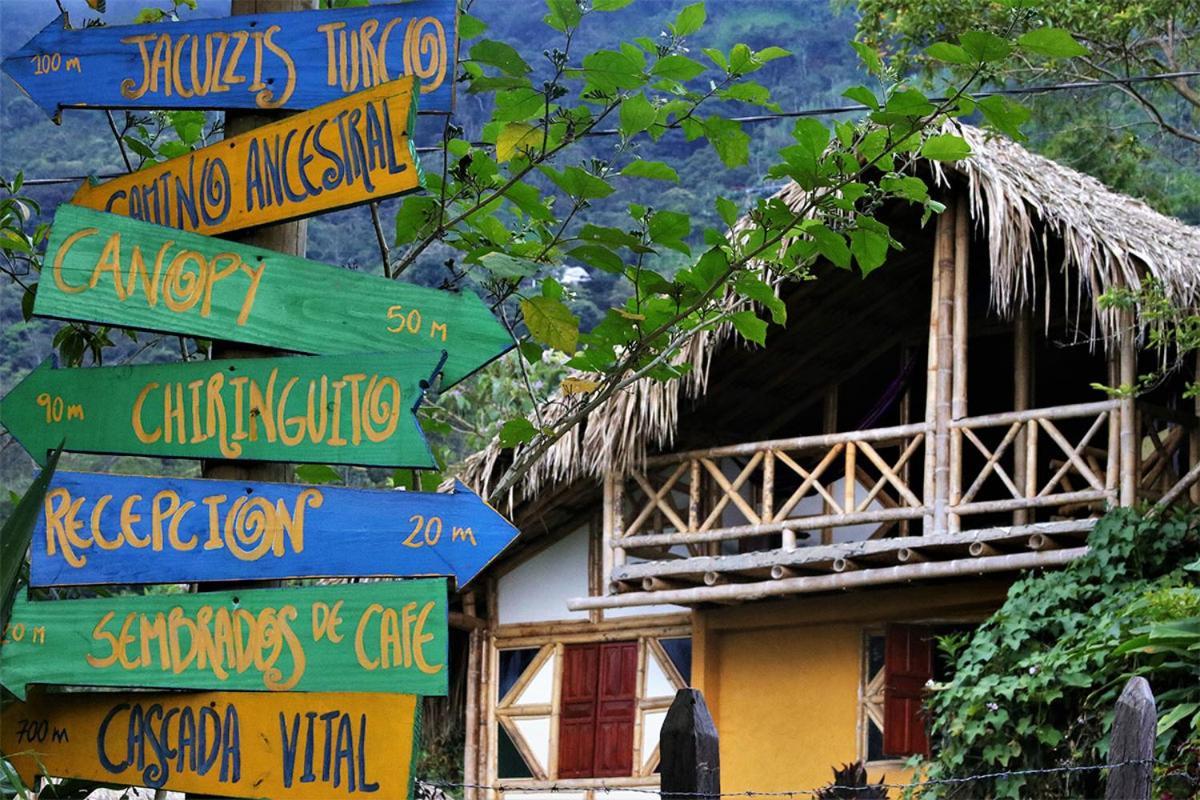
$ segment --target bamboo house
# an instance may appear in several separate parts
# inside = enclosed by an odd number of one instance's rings
[[[912,206],[886,206],[882,213],[903,248],[867,278],[819,264],[817,280],[779,285],[789,323],[771,327],[765,348],[751,347],[722,329],[694,336],[684,355],[695,369],[669,384],[642,380],[609,400],[547,452],[508,497],[522,537],[463,593],[463,624],[468,630],[466,784],[501,785],[508,799],[554,784],[581,800],[656,786],[658,732],[675,689],[689,684],[703,690],[722,736],[723,790],[787,791],[825,784],[831,764],[862,758],[873,776],[899,777],[901,761],[930,747],[919,712],[923,686],[944,670],[931,637],[978,624],[1002,603],[1009,584],[1025,570],[1058,568],[1086,552],[1088,532],[1107,507],[1197,497],[1200,453],[1197,401],[1183,396],[1195,366],[1167,370],[1140,394],[1104,392],[1161,367],[1160,356],[1143,345],[1149,314],[1100,302],[1101,295],[1154,283],[1177,308],[1194,308],[1200,287],[1200,232],[1009,141],[963,126],[974,154],[953,166],[921,165],[948,209],[924,226]],[[461,479],[483,493],[513,456],[495,443],[466,462]],[[803,199],[797,186],[780,193],[793,206]]]

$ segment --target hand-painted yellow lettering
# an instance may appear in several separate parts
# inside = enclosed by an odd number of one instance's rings
[[[163,284],[163,298],[166,305],[170,310],[179,313],[186,312],[200,301],[204,293],[205,276],[209,267],[205,258],[198,251],[182,250],[172,259]],[[196,269],[194,273],[187,270],[186,265],[190,260],[196,263]]]
[[[181,509],[181,498],[174,490],[161,490],[154,497],[152,501],[151,532],[152,540],[151,545],[154,552],[161,552],[163,548],[163,525],[178,514]],[[164,509],[163,505],[165,500],[167,504]]]
[[[120,533],[112,540],[105,538],[100,521],[104,509],[113,499],[113,495],[102,495],[97,500],[94,506],[90,517],[91,523],[90,527],[92,540],[102,549],[109,551],[118,549],[122,543]]]
[[[149,50],[146,44],[157,38],[157,34],[141,34],[121,39],[121,44],[137,44],[142,68],[142,80],[140,84],[129,78],[122,80],[120,90],[123,97],[132,100],[140,99],[149,89],[152,70]]]
[[[160,386],[155,382],[148,382],[137,395],[132,407],[132,425],[135,435],[140,442],[149,444],[158,441],[163,433],[162,426],[155,428],[153,432],[146,432],[142,422],[142,409],[146,399],[153,390]]]
[[[135,547],[141,548],[149,545],[149,537],[138,538],[134,532],[133,525],[141,521],[142,517],[133,512],[134,505],[142,500],[142,496],[138,494],[133,494],[126,497],[122,503],[120,517],[120,526],[122,539]]]
[[[46,549],[49,556],[55,555],[61,549],[63,557],[70,566],[77,568],[86,565],[86,556],[78,556],[75,552],[75,538],[69,531],[74,521],[73,516],[77,510],[67,489],[60,487],[48,491],[43,503],[46,527]]]
[[[318,26],[316,31],[325,33],[327,53],[327,85],[336,86],[338,82],[337,63],[336,31],[346,28],[346,22],[332,22]]]
[[[209,509],[209,524],[208,537],[203,549],[208,550],[219,549],[223,547],[219,510],[220,506],[228,500],[227,495],[212,495],[205,497],[202,501]]]
[[[215,255],[208,261],[208,268],[200,314],[201,317],[208,317],[211,311],[213,290],[216,284],[238,270],[242,265],[241,258],[236,253],[223,252]],[[228,263],[228,267],[219,270],[217,265],[222,262]]]
[[[244,263],[240,266],[251,278],[251,282],[244,298],[242,307],[237,318],[237,325],[244,325],[249,317],[259,285],[265,272],[266,262],[262,261],[257,270]]]
[[[256,103],[261,108],[278,108],[289,100],[295,89],[297,74],[294,61],[289,53],[273,41],[272,36],[276,34],[281,30],[280,26],[276,25],[268,27],[264,40],[265,47],[276,55],[283,63],[286,73],[283,90],[274,94],[270,89],[262,89],[256,97]]]
[[[117,298],[122,301],[126,299],[126,295],[122,282],[122,274],[120,260],[121,233],[115,232],[108,239],[95,266],[87,288],[95,288],[104,272],[112,272]]]
[[[296,446],[304,440],[306,430],[305,417],[302,415],[290,417],[285,417],[288,397],[293,388],[299,381],[299,377],[293,376],[285,384],[280,394],[278,410],[279,420],[279,438],[285,446]],[[295,424],[294,432],[289,432],[288,426]]]
[[[225,84],[232,86],[246,81],[245,76],[237,74],[237,67],[244,49],[249,38],[249,32],[239,30],[231,33],[235,41],[233,50],[226,64],[222,78]]]
[[[312,617],[312,637],[314,642],[319,641],[323,638],[327,638],[331,642],[337,644],[342,642],[344,637],[338,632],[338,628],[343,621],[340,612],[345,601],[339,600],[331,606],[323,602],[314,602],[311,609]]]
[[[86,284],[75,286],[67,284],[63,277],[62,272],[63,263],[68,253],[73,246],[82,239],[100,233],[98,228],[84,228],[69,235],[58,248],[54,258],[52,270],[54,282],[58,289],[64,293],[73,294],[84,291],[88,288]]]
[[[361,373],[343,375],[343,379],[351,386],[351,417],[352,423],[351,440],[354,445],[360,445],[362,438],[361,402],[359,386],[367,376]]]
[[[431,663],[425,658],[424,646],[435,639],[434,633],[425,633],[425,627],[429,616],[435,606],[434,602],[430,601],[425,603],[417,619],[413,635],[413,650],[417,668],[425,674],[437,674],[444,668],[442,663]]]
[[[378,658],[372,659],[368,654],[366,648],[366,636],[368,632],[368,624],[373,615],[382,615],[385,607],[376,603],[371,603],[361,616],[356,628],[355,637],[355,651],[358,664],[367,671],[373,671],[379,668],[382,661]]]
[[[109,611],[100,618],[93,630],[91,636],[94,641],[102,641],[108,643],[110,654],[102,658],[95,656],[90,653],[86,655],[86,661],[92,667],[100,669],[107,668],[116,662],[118,657],[118,642],[116,636],[104,629],[115,618],[115,612]]]

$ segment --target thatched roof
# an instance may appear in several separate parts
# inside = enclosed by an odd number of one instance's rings
[[[1069,308],[1055,310],[1069,317],[1088,315],[1094,342],[1111,338],[1114,327],[1108,313],[1097,308],[1093,299],[1114,287],[1138,287],[1147,274],[1157,279],[1170,299],[1180,307],[1193,308],[1200,297],[1200,230],[1158,213],[1141,201],[1111,191],[1097,180],[1034,154],[1020,145],[969,126],[950,123],[971,144],[972,156],[954,165],[932,165],[936,182],[944,186],[965,184],[977,240],[986,238],[991,279],[991,301],[994,312],[1007,318],[1018,308],[1034,308],[1049,321],[1050,279],[1067,281],[1066,291],[1056,290],[1055,297],[1066,297]],[[642,459],[648,451],[670,448],[679,425],[680,400],[704,396],[712,354],[732,336],[727,328],[696,334],[679,358],[693,367],[688,376],[665,383],[644,379],[611,398],[553,445],[539,460],[507,500],[510,508],[548,487],[586,477],[598,479],[611,468],[623,468]],[[465,460],[458,477],[481,493],[487,493],[510,454],[496,442]],[[570,413],[574,404],[570,398],[557,398],[542,411],[547,424]],[[793,208],[803,204],[804,192],[794,183],[777,193]]]

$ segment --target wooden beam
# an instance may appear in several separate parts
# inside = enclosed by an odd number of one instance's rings
[[[1125,393],[1120,400],[1120,466],[1119,501],[1121,506],[1132,506],[1137,500],[1137,486],[1138,464],[1135,398],[1132,393],[1137,381],[1136,324],[1132,310],[1123,310],[1120,314],[1119,347],[1120,357],[1120,384]]]

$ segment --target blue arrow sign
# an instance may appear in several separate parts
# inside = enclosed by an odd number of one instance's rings
[[[61,15],[1,64],[3,69],[51,118],[67,107],[173,109],[275,109],[306,110],[404,75],[417,75],[422,86],[421,111],[449,113],[453,109],[457,25],[455,0],[417,0],[405,3],[315,11],[286,12],[167,23],[67,30]]]
[[[519,532],[500,514],[460,483],[453,493],[423,493],[406,491],[59,472],[53,478],[33,538],[31,586],[162,583],[326,577],[454,576],[462,587],[515,538]]]

